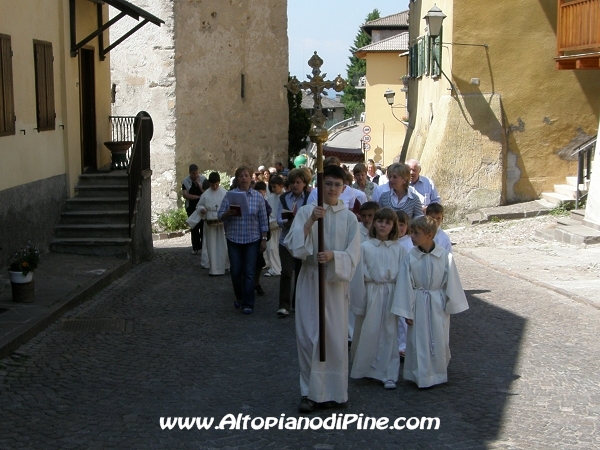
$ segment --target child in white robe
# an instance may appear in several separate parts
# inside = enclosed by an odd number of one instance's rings
[[[224,275],[229,266],[229,262],[226,239],[223,225],[218,219],[218,210],[227,191],[220,184],[220,177],[218,172],[210,172],[208,180],[210,187],[202,195],[198,203],[197,207],[204,221],[202,255],[201,263],[202,267],[209,269],[209,275],[212,276]]]
[[[277,222],[278,207],[280,202],[280,196],[283,192],[284,184],[284,179],[277,174],[269,179],[269,188],[270,193],[266,196],[272,211],[269,217],[270,238],[267,243],[267,248],[264,254],[266,264],[269,268],[265,274],[266,277],[280,276],[282,267],[279,252],[279,241],[281,233],[281,229]]]
[[[398,217],[399,229],[399,242],[408,253],[414,246],[411,239],[409,225],[410,219],[407,213],[401,210],[397,210],[396,213]],[[407,329],[407,325],[404,318],[400,317],[398,320],[398,347],[400,359],[403,360],[405,356]]]
[[[361,244],[369,239],[369,234],[372,226],[375,213],[379,208],[379,205],[375,202],[368,201],[360,205],[360,219],[359,228]],[[349,296],[350,294],[350,304],[352,304],[352,296],[359,292],[360,288],[364,282],[362,275],[358,275],[357,275],[356,271],[354,276],[350,283]],[[349,343],[353,341],[353,338],[356,321],[356,317],[350,307],[349,311],[348,330],[348,339]]]
[[[385,389],[395,389],[399,373],[400,361],[397,349],[398,333],[398,317],[390,312],[391,308],[399,265],[406,252],[398,240],[398,222],[396,214],[391,208],[382,208],[375,213],[374,221],[369,240],[361,244],[362,258],[357,274],[362,275],[363,284],[360,298],[353,296],[351,307],[357,318],[352,351],[353,355],[351,378],[369,377],[382,381]]]
[[[344,184],[345,173],[340,166],[330,165],[324,168],[323,207],[313,203],[300,207],[284,241],[292,256],[303,260],[297,284],[295,320],[296,324],[296,337],[300,370],[300,381],[301,399],[298,411],[305,413],[313,411],[317,403],[345,403],[348,399],[348,349],[347,344],[348,322],[348,285],[360,260],[360,240],[356,216],[339,200]],[[326,361],[320,361],[319,320],[319,264],[325,264],[325,337]],[[318,226],[316,221],[323,218],[325,252],[318,252]]]
[[[438,245],[446,249],[450,253],[452,253],[452,244],[450,239],[448,235],[441,227],[444,217],[444,209],[442,205],[438,203],[432,203],[427,206],[426,211],[426,215],[432,217],[436,222],[438,228],[434,237],[434,242]]]
[[[433,241],[437,228],[436,221],[427,215],[410,221],[411,235],[414,247],[406,256],[401,265],[394,295],[394,300],[391,311],[395,314],[406,319],[408,326],[407,343],[403,374],[405,379],[415,382],[420,389],[447,382],[447,368],[450,360],[449,337],[450,315],[467,310],[468,305],[452,255]]]

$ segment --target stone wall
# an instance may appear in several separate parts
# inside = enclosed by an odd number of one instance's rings
[[[24,247],[30,242],[36,245],[41,252],[47,252],[54,233],[54,228],[58,221],[65,204],[67,196],[66,176],[64,174],[21,185],[0,191],[0,264],[5,267],[14,252]]]
[[[141,110],[148,111],[154,120],[154,137],[152,141],[152,209],[154,214],[175,207],[180,196],[180,182],[187,176],[189,163],[197,163],[202,171],[210,169],[232,173],[238,165],[271,165],[276,161],[285,159],[287,152],[288,108],[285,86],[288,72],[287,2],[279,0],[226,1],[222,0],[130,0],[166,22],[161,28],[148,24],[110,52],[113,81],[117,86],[117,95],[112,114],[134,115]],[[119,37],[126,29],[124,21],[121,29],[111,26],[111,41]]]
[[[132,0],[130,1],[166,22],[160,28],[152,24],[147,24],[111,51],[111,73],[112,83],[116,84],[116,96],[112,111],[113,115],[135,116],[140,111],[147,111],[153,119],[154,131],[151,147],[152,191],[152,209],[155,213],[175,207],[178,197],[178,185],[175,174],[175,165],[176,143],[175,137],[176,123],[176,83],[174,65],[174,30],[175,22],[173,1],[163,0]],[[126,17],[110,28],[110,38],[112,43],[138,22]],[[115,15],[115,10],[111,8],[111,15]]]
[[[288,69],[287,20],[286,0],[258,0],[236,1],[207,0],[200,2],[175,2],[175,13],[177,18],[175,32],[175,73],[177,80],[177,149],[176,166],[179,180],[188,175],[188,163],[197,163],[201,169],[217,169],[232,173],[237,166],[243,164],[253,167],[263,164],[269,166],[287,154],[288,107],[286,88]]]

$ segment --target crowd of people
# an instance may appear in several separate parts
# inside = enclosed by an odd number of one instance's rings
[[[420,174],[421,168],[417,160],[391,164],[386,170],[377,167],[372,160],[357,164],[350,170],[334,157],[324,160],[322,206],[317,205],[317,188],[313,186],[315,178],[307,166],[288,170],[279,162],[269,169],[262,165],[255,171],[246,166],[238,167],[229,192],[221,187],[218,172],[211,172],[206,180],[194,164],[190,165],[189,175],[181,185],[191,228],[192,254],[202,254],[201,265],[212,276],[230,274],[234,295],[233,306],[246,314],[253,314],[257,295],[265,295],[260,276],[280,277],[277,317],[284,318],[295,312],[296,337],[300,370],[300,412],[309,413],[317,407],[344,404],[348,399],[348,377],[379,380],[385,389],[395,389],[403,359],[403,378],[423,388],[446,382],[449,359],[449,316],[469,308],[452,255],[451,241],[441,227],[445,212],[433,181]],[[325,266],[325,337],[326,361],[319,361],[319,265]],[[318,252],[318,219],[324,219],[324,252]]]

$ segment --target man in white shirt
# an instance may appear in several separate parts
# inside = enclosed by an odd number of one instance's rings
[[[417,192],[422,203],[424,211],[429,204],[434,203],[441,203],[441,198],[433,182],[428,178],[424,176],[420,176],[421,168],[419,161],[411,158],[406,164],[410,167],[410,176],[411,174],[410,184]]]

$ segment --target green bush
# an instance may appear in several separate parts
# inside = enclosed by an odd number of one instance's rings
[[[183,206],[182,208],[165,211],[159,214],[157,222],[159,228],[163,231],[169,232],[182,230],[188,228],[186,221],[188,217],[186,212]]]

